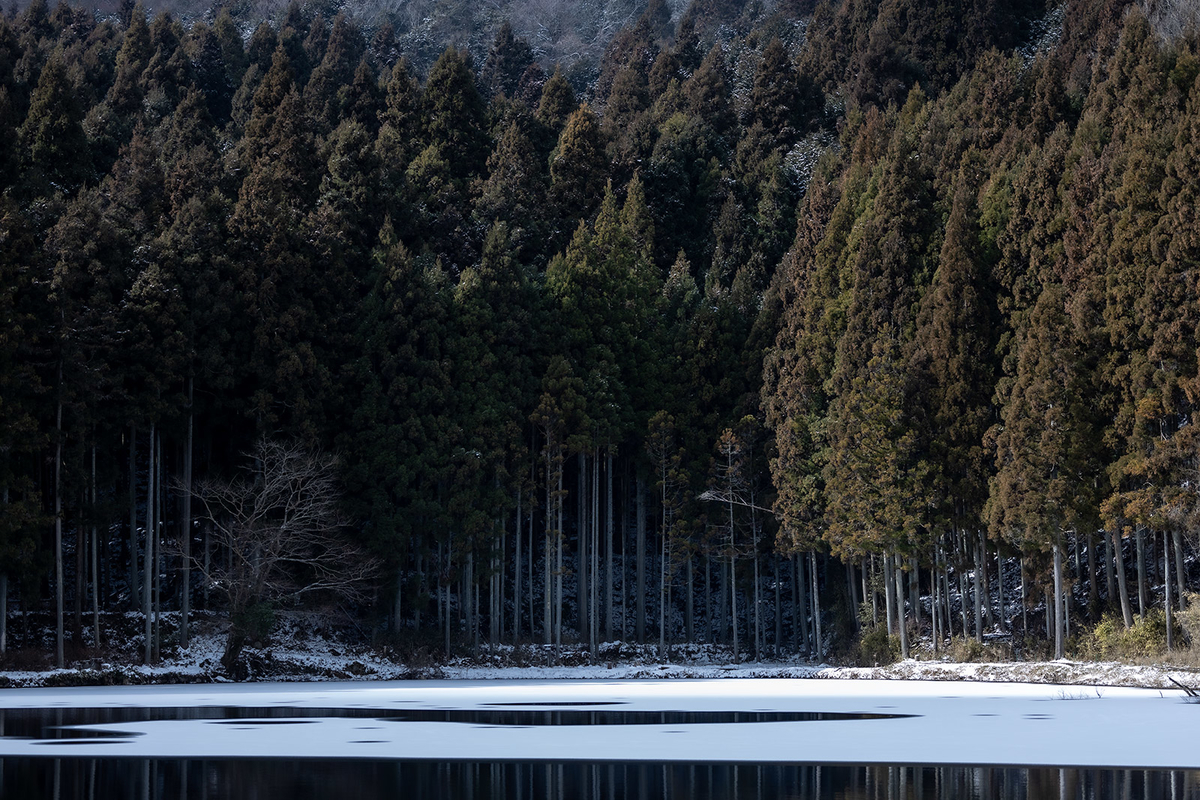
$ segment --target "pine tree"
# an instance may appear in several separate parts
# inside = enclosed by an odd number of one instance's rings
[[[59,53],[55,52],[42,70],[32,96],[29,111],[17,133],[26,192],[41,194],[51,190],[71,192],[88,176],[88,147],[81,124],[83,115],[75,100],[75,91]]]
[[[574,221],[586,218],[595,209],[597,199],[601,196],[606,178],[607,166],[603,141],[597,117],[585,103],[570,115],[550,159],[551,194],[566,224],[573,225]]]
[[[516,38],[510,23],[506,20],[501,25],[496,34],[481,72],[481,81],[484,94],[489,101],[501,95],[517,100],[523,76],[527,68],[534,63],[533,50],[525,40]]]
[[[476,86],[470,54],[448,47],[431,69],[423,97],[423,116],[426,141],[440,149],[447,160],[456,179],[462,179],[479,174],[483,169],[489,148],[485,116],[485,106]]]

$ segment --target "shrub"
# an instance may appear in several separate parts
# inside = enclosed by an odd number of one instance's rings
[[[1132,627],[1126,630],[1123,621],[1115,615],[1106,614],[1091,631],[1080,636],[1077,644],[1080,654],[1091,658],[1132,660],[1158,655],[1166,651],[1166,626],[1165,613],[1159,609],[1153,609],[1143,618],[1136,618]]]
[[[899,660],[900,656],[900,642],[897,636],[890,635],[885,625],[878,625],[865,629],[859,640],[855,661],[858,666],[887,666]]]
[[[1184,632],[1189,643],[1194,647],[1200,644],[1200,594],[1194,593],[1188,593],[1185,597],[1187,604],[1185,609],[1176,613],[1175,619]]]

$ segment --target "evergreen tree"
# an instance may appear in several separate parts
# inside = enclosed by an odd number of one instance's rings
[[[479,174],[483,169],[489,148],[485,116],[485,106],[476,86],[470,54],[449,47],[433,66],[426,84],[422,111],[426,141],[440,149],[447,160],[456,179],[462,179]]]

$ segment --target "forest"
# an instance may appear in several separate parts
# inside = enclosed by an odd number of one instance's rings
[[[406,52],[389,22],[296,2],[265,21],[223,6],[187,22],[127,1],[112,15],[36,0],[0,17],[0,649],[40,650],[58,666],[103,649],[113,615],[142,615],[144,661],[186,644],[196,608],[230,615],[232,650],[268,636],[275,613],[304,605],[343,615],[375,640],[458,653],[490,643],[722,642],[739,658],[879,658],[867,650],[1007,636],[1027,652],[1062,657],[1083,629],[1162,624],[1169,647],[1198,578],[1200,447],[1193,410],[1200,397],[1200,21],[1187,2],[1107,0],[694,0],[681,11],[653,0],[605,42],[595,71],[552,63],[505,21],[481,56],[450,40],[435,58]],[[168,637],[159,620],[171,611],[183,620]]]

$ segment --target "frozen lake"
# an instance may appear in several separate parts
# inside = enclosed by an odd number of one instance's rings
[[[1200,709],[1179,691],[963,682],[726,679],[659,681],[474,681],[173,686],[10,690],[0,691],[0,749],[3,796],[18,796],[15,781],[27,781],[61,797],[112,797],[114,781],[128,797],[240,797],[241,786],[260,785],[296,798],[324,796],[348,782],[356,787],[355,800],[393,795],[397,787],[422,785],[447,797],[885,797],[901,790],[919,797],[1026,797],[1043,796],[1200,798],[1200,751],[1195,738]]]

